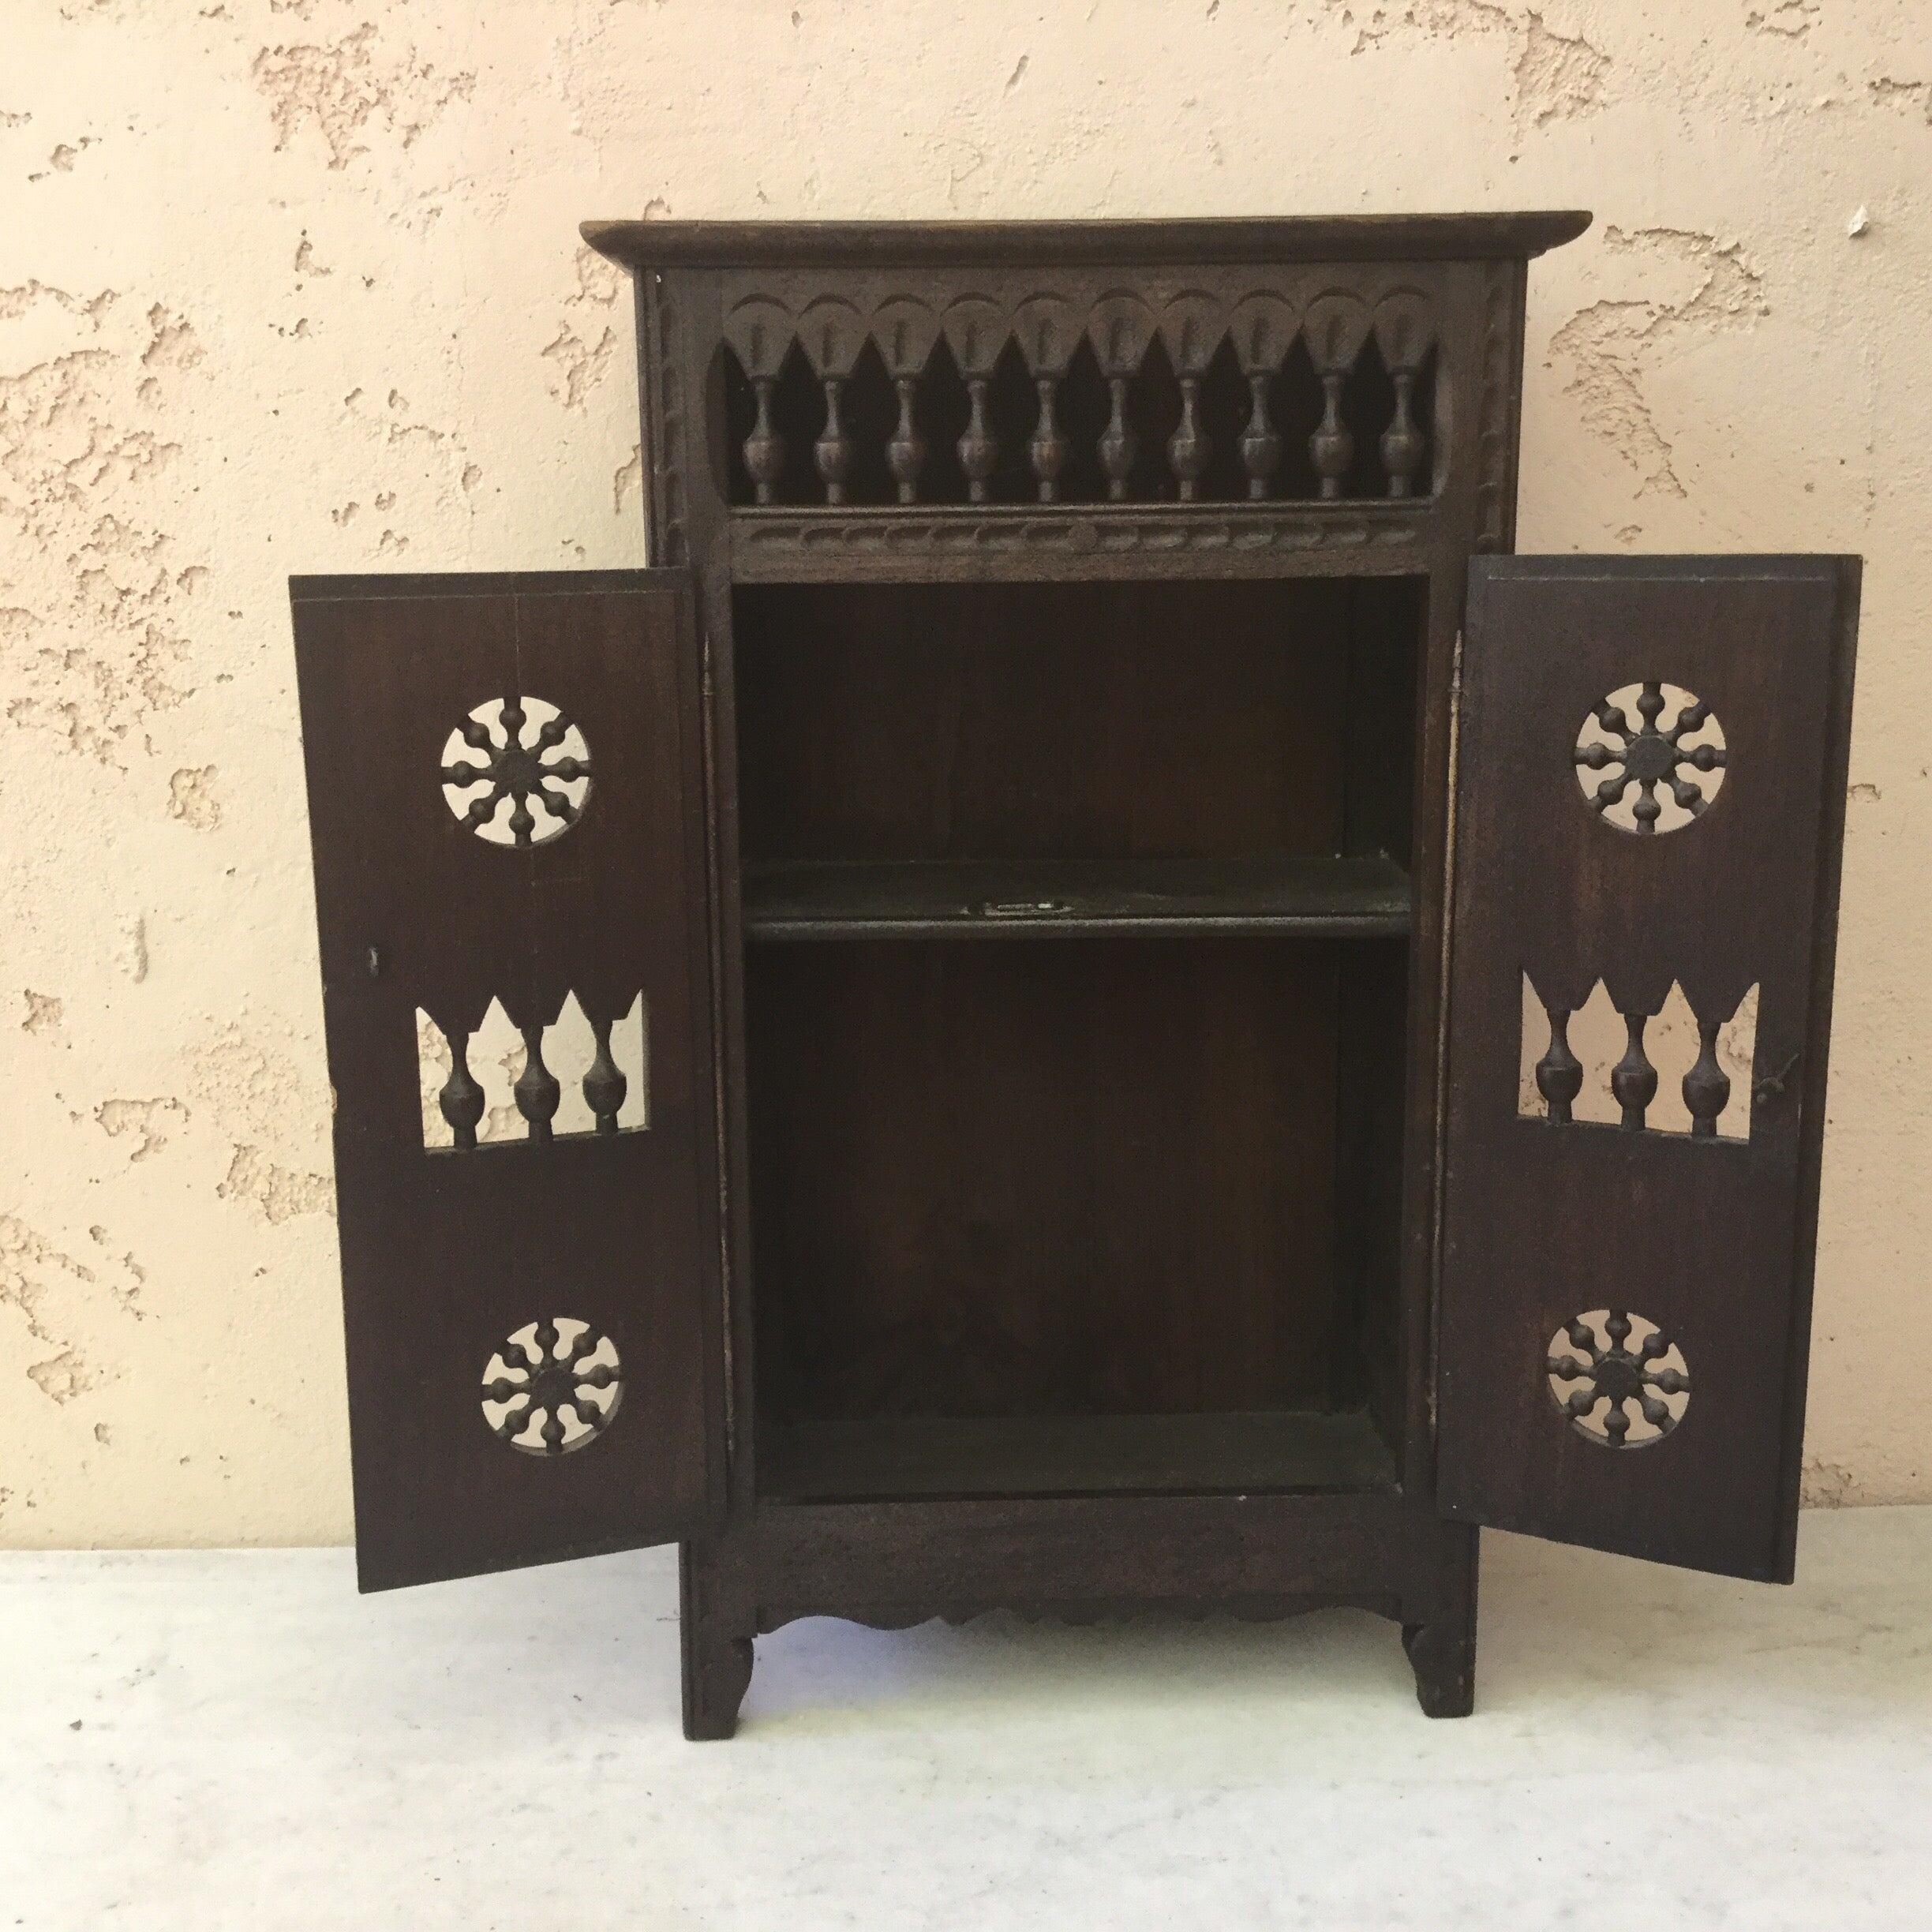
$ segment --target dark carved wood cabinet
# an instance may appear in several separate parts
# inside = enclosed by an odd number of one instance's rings
[[[1858,581],[1851,558],[1511,556],[1526,262],[1587,222],[1559,213],[1379,219],[991,226],[591,224],[589,241],[635,273],[652,568],[566,575],[301,578],[292,584],[332,1074],[361,1578],[372,1589],[660,1541],[680,1544],[686,1728],[730,1734],[761,1632],[812,1614],[890,1625],[998,1608],[1078,1618],[1150,1605],[1263,1616],[1355,1604],[1401,1625],[1426,1710],[1470,1708],[1479,1524],[1768,1581],[1792,1574]]]

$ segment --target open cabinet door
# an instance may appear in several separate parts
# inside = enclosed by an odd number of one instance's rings
[[[698,671],[685,574],[653,571],[557,575],[303,578],[291,583],[313,848],[334,1125],[360,1582],[376,1589],[683,1537],[708,1528],[722,1503],[722,1330]]]
[[[1743,1577],[1790,1580],[1796,1518],[1858,586],[1857,560],[1831,557],[1519,558],[1481,559],[1473,567],[1459,679],[1437,1357],[1439,1506],[1451,1518]]]

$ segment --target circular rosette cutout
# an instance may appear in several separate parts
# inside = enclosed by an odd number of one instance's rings
[[[1603,1447],[1646,1447],[1662,1440],[1683,1418],[1690,1402],[1690,1372],[1682,1351],[1653,1321],[1627,1312],[1599,1309],[1578,1315],[1558,1330],[1549,1344],[1546,1367],[1552,1398],[1559,1412],[1585,1437]]]
[[[1604,822],[1623,831],[1646,836],[1673,831],[1690,825],[1714,802],[1724,783],[1727,752],[1723,731],[1707,705],[1683,687],[1664,682],[1621,687],[1598,702],[1582,723],[1573,754],[1578,784],[1590,807]]]
[[[515,695],[477,705],[444,743],[440,771],[445,800],[456,819],[489,843],[521,848],[541,844],[560,836],[578,821],[588,800],[592,783],[590,749],[580,729],[546,700]]]
[[[587,1323],[571,1318],[549,1318],[527,1324],[508,1337],[486,1365],[482,1380],[481,1408],[486,1424],[500,1442],[523,1453],[550,1457],[581,1449],[596,1440],[615,1418],[623,1395],[620,1365],[614,1342]]]

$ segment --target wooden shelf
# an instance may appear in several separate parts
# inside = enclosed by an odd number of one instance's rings
[[[960,1419],[897,1418],[766,1425],[759,1436],[758,1488],[767,1498],[797,1503],[979,1496],[1376,1491],[1395,1487],[1397,1475],[1389,1449],[1365,1413],[1284,1411],[1239,1413]]]
[[[745,930],[758,940],[825,940],[938,936],[1002,938],[1165,933],[1326,936],[1401,935],[1410,930],[1412,895],[1409,877],[1388,858],[1370,856],[1232,859],[813,863],[754,867],[744,876]]]

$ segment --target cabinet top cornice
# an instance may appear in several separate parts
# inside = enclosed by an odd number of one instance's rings
[[[773,222],[593,220],[582,224],[581,234],[597,252],[629,267],[894,267],[964,264],[1122,266],[1242,262],[1528,259],[1578,237],[1592,220],[1586,210],[1468,213],[1148,220],[936,222]]]

